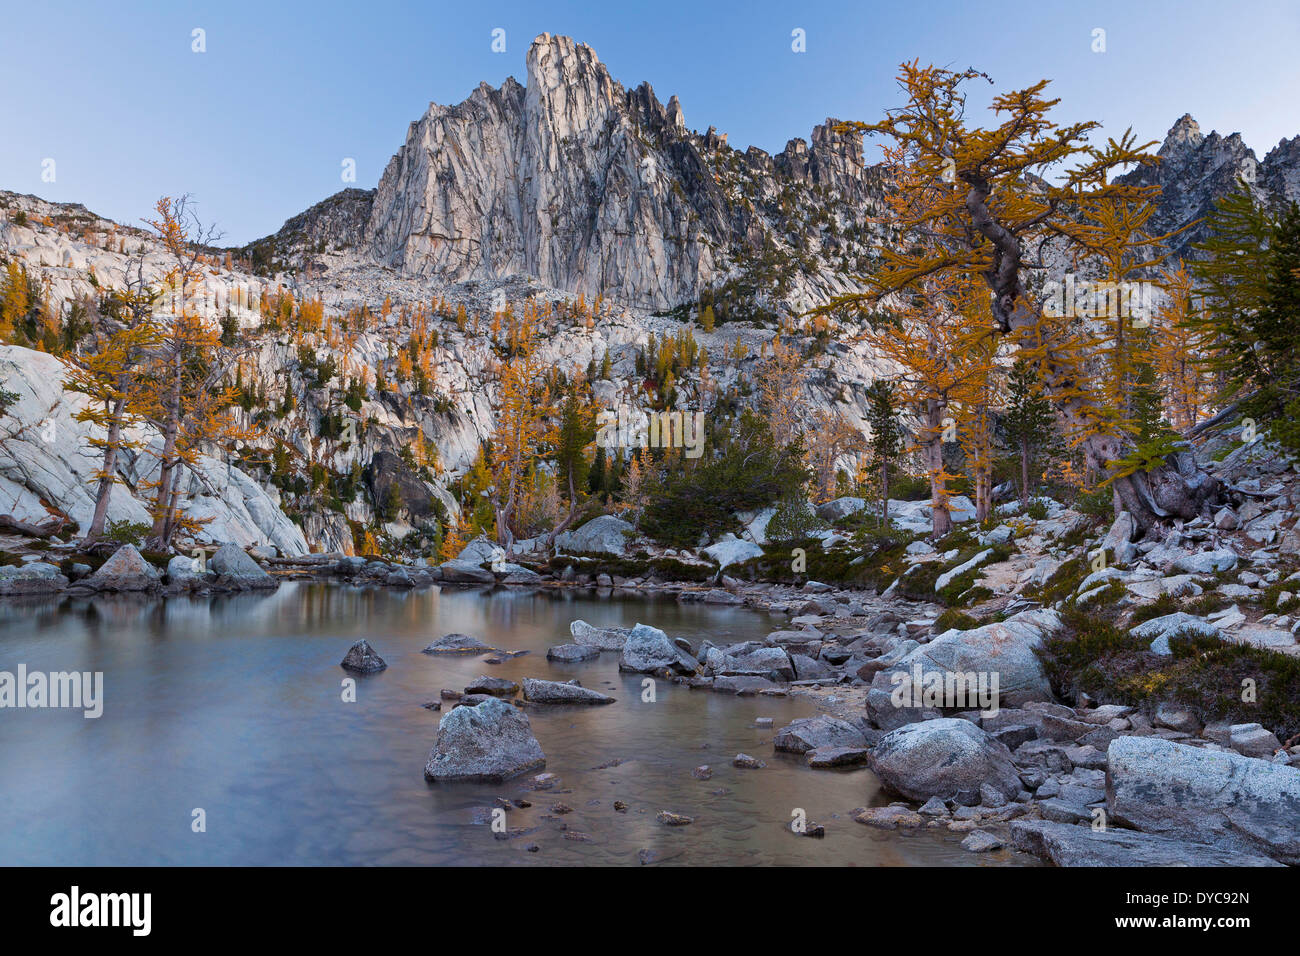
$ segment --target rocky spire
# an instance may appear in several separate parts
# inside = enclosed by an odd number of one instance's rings
[[[781,216],[799,217],[798,229],[806,230],[812,198],[774,210],[741,195],[742,186],[758,196],[783,192],[775,177],[800,185],[829,187],[852,203],[864,193],[860,138],[834,133],[831,122],[814,130],[811,149],[796,161],[776,162],[760,149],[736,154],[712,127],[702,138],[688,132],[677,97],[662,105],[648,82],[628,91],[614,80],[591,48],[570,38],[543,33],[527,49],[525,86],[508,79],[499,90],[481,84],[465,102],[449,107],[432,105],[387,167],[374,197],[363,244],[373,258],[412,274],[431,274],[452,281],[527,273],[552,286],[648,308],[672,307],[693,299],[766,244],[784,244],[807,257],[804,237],[793,238]]]
[[[1168,130],[1166,138],[1159,151],[1162,157],[1179,154],[1198,148],[1204,141],[1199,125],[1190,114],[1186,113]]]

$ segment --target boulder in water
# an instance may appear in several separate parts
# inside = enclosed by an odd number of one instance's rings
[[[556,704],[599,705],[614,703],[615,698],[580,686],[571,682],[559,682],[528,678],[523,680],[523,695],[526,700],[537,703]]]
[[[465,695],[478,695],[483,694],[498,697],[511,697],[520,691],[520,685],[516,682],[508,679],[489,676],[480,676],[465,687],[464,691]]]
[[[459,633],[450,633],[428,644],[421,652],[428,654],[479,654],[496,650],[475,637]]]
[[[868,742],[860,729],[845,721],[824,715],[797,719],[777,732],[774,741],[774,748],[778,751],[794,753],[805,753],[811,750],[824,747],[834,747],[858,749],[866,747]]]
[[[679,648],[659,629],[638,623],[630,632],[623,647],[619,667],[620,671],[635,673],[652,673],[667,668],[683,674],[694,674],[699,667],[694,658]]]
[[[495,575],[489,570],[482,568],[477,564],[466,560],[452,559],[442,563],[439,567],[441,571],[441,579],[450,583],[455,583],[489,585],[495,584]]]
[[[438,782],[475,782],[498,783],[545,766],[545,756],[533,733],[527,716],[515,707],[496,698],[488,698],[473,706],[458,706],[441,718],[436,746],[431,751],[425,769],[426,779]]]
[[[886,789],[908,799],[923,802],[933,797],[950,800],[961,791],[978,793],[986,783],[1008,799],[1014,799],[1022,788],[1019,775],[1008,748],[970,721],[959,718],[940,718],[907,725],[885,735],[871,755],[870,766],[880,778]]]
[[[580,619],[570,623],[570,632],[577,644],[596,647],[600,650],[622,650],[631,629],[620,627],[601,627],[592,625]]]
[[[375,673],[386,668],[387,664],[365,639],[353,643],[340,665],[347,670],[363,674]]]

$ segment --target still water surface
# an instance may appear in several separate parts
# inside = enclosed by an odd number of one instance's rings
[[[0,865],[236,865],[633,864],[643,847],[679,864],[989,865],[1033,862],[1009,851],[976,856],[960,848],[957,834],[883,832],[850,821],[852,808],[885,802],[870,771],[810,771],[801,758],[772,752],[772,731],[754,727],[756,716],[773,717],[777,725],[817,712],[808,700],[734,697],[658,683],[656,703],[641,703],[641,677],[618,674],[616,653],[568,666],[546,661],[547,646],[568,642],[568,623],[577,617],[601,625],[649,623],[677,636],[723,643],[762,637],[778,623],[750,610],[573,593],[358,589],[343,585],[288,583],[272,594],[153,600],[105,597],[0,606],[0,670],[104,672],[104,716],[89,721],[78,711],[0,710]],[[619,698],[610,706],[527,710],[559,788],[525,795],[534,807],[509,813],[509,826],[537,828],[526,836],[501,840],[475,818],[499,796],[520,796],[524,778],[499,785],[427,784],[422,773],[441,715],[420,705],[481,675],[571,679]],[[433,657],[419,652],[429,641],[452,631],[475,635],[494,646],[531,652],[493,666],[476,657]],[[352,640],[369,639],[390,666],[378,675],[358,678],[358,701],[343,703],[339,663]],[[784,829],[796,807],[827,827],[824,840],[795,836]],[[654,818],[663,808],[696,818],[692,826],[668,829]],[[736,770],[730,759],[742,750],[768,762],[763,770]],[[714,767],[712,780],[694,780],[690,770],[703,763]],[[205,810],[206,832],[191,831],[194,809]],[[574,809],[563,817],[545,818],[557,801]],[[565,839],[563,826],[587,834],[590,843]]]

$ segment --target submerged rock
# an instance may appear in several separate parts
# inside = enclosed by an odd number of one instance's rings
[[[485,653],[496,649],[485,644],[477,638],[468,635],[457,633],[451,633],[428,644],[421,652],[429,654],[468,654]]]
[[[695,820],[691,817],[665,810],[660,812],[657,816],[658,821],[663,824],[669,826],[683,826],[692,824]]]
[[[979,830],[974,830],[963,840],[961,845],[970,852],[987,852],[1003,848],[1004,842],[987,831]]]
[[[495,698],[488,698],[474,706],[458,706],[441,718],[436,746],[431,751],[425,769],[426,779],[439,782],[484,782],[497,783],[545,766],[545,756],[531,729],[528,717],[514,706]]]
[[[600,655],[600,647],[573,643],[553,646],[547,650],[547,659],[558,662],[567,663],[583,662],[595,659]]]
[[[926,825],[926,818],[916,812],[905,807],[891,805],[886,807],[858,808],[851,813],[851,818],[856,822],[881,829],[894,830],[900,827],[909,828],[917,828]]]
[[[488,695],[498,697],[510,697],[519,692],[520,686],[517,682],[507,679],[488,676],[480,676],[465,687],[463,692],[467,695]]]
[[[341,666],[345,669],[358,673],[366,674],[381,671],[387,667],[386,663],[365,639],[357,641],[353,644],[341,662]]]

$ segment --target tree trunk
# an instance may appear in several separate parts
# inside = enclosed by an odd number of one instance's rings
[[[155,499],[155,514],[150,536],[150,543],[156,550],[166,550],[170,539],[172,520],[173,490],[176,485],[174,474],[180,464],[175,455],[180,428],[181,380],[180,354],[178,350],[175,360],[174,380],[167,404],[167,417],[163,430],[164,441],[160,458],[159,483]]]
[[[888,461],[882,463],[881,474],[882,472],[882,506],[881,519],[882,521],[881,528],[888,528],[889,520],[888,516],[889,494]]]
[[[37,524],[24,521],[9,514],[0,514],[0,531],[16,533],[28,537],[45,539],[53,536],[69,523],[65,517],[55,517],[43,523]]]
[[[94,544],[103,533],[112,488],[115,483],[116,464],[122,429],[121,422],[126,403],[126,398],[120,398],[115,402],[111,413],[104,454],[101,477],[96,488],[95,505],[91,521],[80,547],[84,549]]]
[[[1021,486],[1020,499],[1023,508],[1028,506],[1030,496],[1029,479],[1029,449],[1028,440],[1022,436],[1020,443],[1021,473]]]
[[[552,530],[547,537],[544,548],[545,553],[550,553],[556,537],[567,530],[575,520],[577,513],[577,502],[573,471],[570,469],[568,475],[568,485],[570,500],[569,512],[565,519]]]
[[[171,482],[171,490],[169,494],[162,550],[170,550],[177,528],[179,511],[180,487],[184,467],[182,463],[178,461],[172,473]]]
[[[976,471],[975,489],[976,521],[982,523],[988,519],[991,512],[991,477],[987,469],[981,468]]]
[[[924,444],[924,454],[931,488],[932,528],[931,537],[937,539],[949,534],[953,527],[946,487],[941,477],[945,471],[943,459],[943,419],[944,406],[936,401],[928,401],[926,411],[926,438]]]

